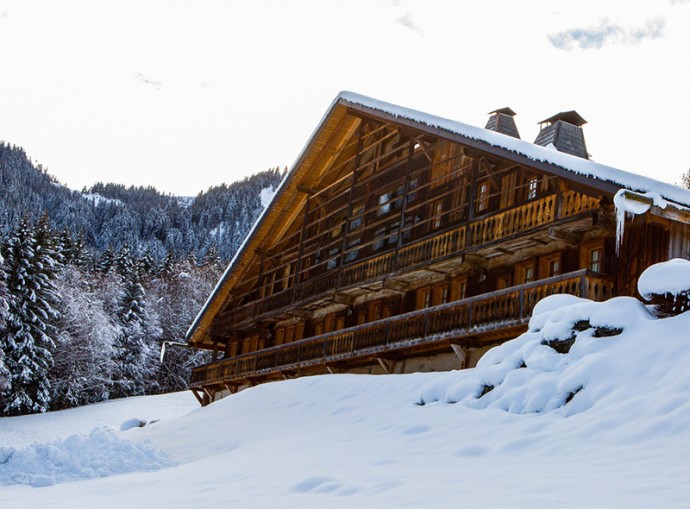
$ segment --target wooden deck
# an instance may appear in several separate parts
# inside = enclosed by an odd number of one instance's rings
[[[599,208],[598,200],[570,191],[560,196],[550,195],[510,209],[483,217],[383,254],[349,264],[297,284],[280,292],[219,314],[215,327],[217,331],[239,330],[261,320],[335,292],[382,279],[401,270],[408,271],[416,266],[432,264],[449,257],[457,257],[476,248],[553,225],[559,220],[574,220]]]
[[[569,294],[601,301],[612,297],[613,281],[608,277],[583,270],[432,307],[258,351],[215,362],[195,369],[192,374],[190,389],[204,392],[209,396],[218,390],[232,390],[241,385],[252,384],[273,378],[289,376],[299,370],[306,371],[316,368],[326,369],[329,365],[352,366],[374,363],[380,358],[402,358],[423,353],[451,352],[451,344],[474,346],[493,343],[524,330],[535,305],[540,299],[553,294]]]

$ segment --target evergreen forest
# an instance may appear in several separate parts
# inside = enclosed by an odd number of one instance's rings
[[[239,182],[213,187],[193,197],[180,197],[164,194],[151,187],[130,187],[102,182],[80,192],[65,188],[40,165],[35,165],[21,148],[0,142],[0,415],[18,415],[72,407],[108,399],[186,389],[192,367],[208,361],[207,353],[183,348],[167,348],[163,364],[159,361],[161,346],[165,341],[183,341],[185,332],[285,173],[278,168],[260,172]]]

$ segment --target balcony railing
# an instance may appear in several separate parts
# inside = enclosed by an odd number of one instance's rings
[[[390,252],[341,267],[341,271],[333,270],[275,294],[236,308],[219,317],[218,328],[222,330],[245,323],[267,314],[276,313],[324,296],[336,290],[382,278],[395,271],[434,262],[467,249],[531,230],[549,224],[557,218],[568,218],[599,207],[599,200],[571,191],[562,195],[560,213],[557,209],[558,200],[556,195],[549,195],[498,213],[483,217],[464,225],[402,247],[397,251]]]
[[[551,294],[569,294],[601,301],[612,296],[613,283],[610,278],[584,270],[562,275],[416,311],[369,323],[238,356],[197,368],[192,372],[191,387],[196,388],[211,384],[239,382],[249,377],[260,377],[292,369],[323,365],[328,363],[369,356],[388,351],[403,351],[409,347],[427,344],[442,343],[448,339],[468,335],[475,335],[526,324],[537,301]]]

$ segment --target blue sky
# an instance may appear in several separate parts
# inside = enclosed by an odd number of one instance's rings
[[[445,1],[201,1],[0,0],[0,46],[3,56],[0,78],[0,139],[25,147],[31,157],[69,186],[77,189],[100,180],[151,186],[180,195],[192,195],[212,185],[233,181],[260,170],[292,163],[338,91],[348,90],[482,127],[490,110],[505,106],[515,109],[522,139],[534,140],[538,121],[559,111],[575,109],[589,122],[584,128],[589,150],[596,161],[673,183],[690,167],[690,110],[687,91],[687,53],[690,46],[690,2],[681,0],[628,1],[500,0],[483,2]]]

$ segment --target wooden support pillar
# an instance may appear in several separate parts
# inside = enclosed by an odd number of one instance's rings
[[[191,391],[201,406],[205,406],[204,401],[204,395],[203,391],[196,391],[198,390],[192,388]]]
[[[364,123],[361,123],[358,128],[358,136],[356,152],[352,175],[352,180],[349,191],[347,213],[343,230],[343,236],[340,250],[340,254],[338,266],[338,275],[336,288],[340,288],[342,281],[342,268],[344,264],[345,254],[347,247],[348,235],[350,232],[350,226],[352,221],[353,205],[354,191],[357,184],[358,170],[361,160],[361,154],[363,146],[364,130]]]
[[[408,145],[408,149],[404,187],[400,215],[400,219],[398,227],[397,240],[394,257],[394,267],[397,267],[398,251],[402,245],[403,229],[405,225],[405,216],[408,203],[408,197],[413,157],[415,143],[413,139],[410,139]]]
[[[235,384],[227,383],[223,383],[224,387],[232,394],[236,394],[238,391],[238,386]]]
[[[450,344],[451,347],[458,359],[460,365],[460,369],[466,369],[469,361],[469,354],[468,350],[464,347],[458,344]]]
[[[205,406],[211,403],[215,400],[215,396],[216,392],[215,390],[204,387],[203,390],[204,394],[202,406]]]
[[[386,374],[391,374],[395,372],[396,360],[389,358],[377,357],[377,360]]]

